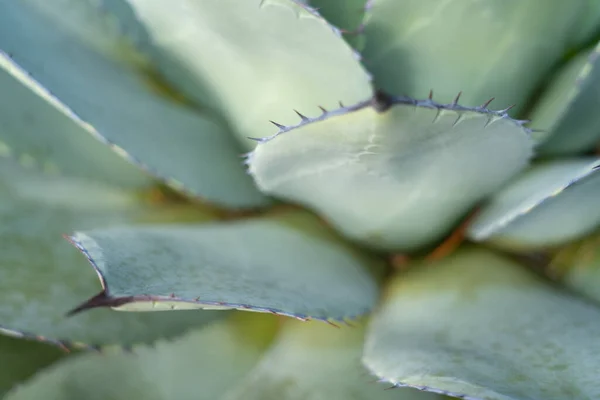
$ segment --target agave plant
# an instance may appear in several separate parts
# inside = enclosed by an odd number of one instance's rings
[[[600,1],[594,0],[101,0],[1,0],[0,7],[0,231],[0,394],[7,399],[389,399],[410,400],[443,398],[510,400],[600,399],[600,345],[600,160],[596,146],[600,143]]]

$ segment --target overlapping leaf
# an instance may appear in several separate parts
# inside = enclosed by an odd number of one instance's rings
[[[225,400],[343,400],[349,399],[358,400],[431,400],[439,398],[434,395],[409,389],[394,391],[385,390],[387,386],[374,383],[361,364],[362,342],[364,335],[363,325],[353,326],[344,326],[339,329],[315,322],[307,323],[288,321],[273,345],[243,380],[224,396]]]
[[[600,326],[600,311],[595,307],[550,286],[511,261],[484,250],[464,250],[442,261],[428,265],[415,265],[414,270],[398,276],[392,281],[381,308],[375,315],[367,334],[364,362],[373,373],[392,384],[409,386],[475,400],[533,400],[594,399],[600,397],[600,385],[596,374],[600,366],[600,342],[596,339]]]
[[[99,184],[58,177],[41,176],[4,161],[0,166],[0,241],[3,247],[0,256],[0,332],[18,336],[24,335],[51,342],[66,341],[68,346],[77,346],[79,341],[91,345],[140,343],[180,334],[191,327],[201,325],[217,316],[210,312],[154,313],[137,314],[119,313],[108,310],[96,310],[67,319],[65,314],[92,293],[99,290],[97,279],[83,257],[75,251],[61,236],[77,228],[86,229],[147,221],[155,223],[179,221],[203,221],[210,217],[203,211],[143,205],[131,194]]]
[[[555,246],[578,238],[591,232],[600,225],[600,209],[597,204],[600,193],[600,159],[582,158],[559,160],[535,165],[495,195],[474,220],[468,230],[468,236],[472,239],[478,241],[488,240],[502,246],[519,249]]]
[[[269,120],[284,124],[290,124],[297,119],[294,109],[308,116],[320,114],[319,105],[329,109],[337,107],[339,101],[349,105],[365,99],[371,95],[370,78],[358,61],[355,53],[343,40],[339,32],[312,10],[293,0],[209,0],[205,1],[187,0],[127,0],[144,27],[150,42],[146,47],[163,73],[191,98],[218,111],[228,121],[246,148],[252,148],[255,144],[246,137],[260,137],[275,131]],[[131,18],[126,18],[126,23],[132,24]],[[138,34],[142,43],[145,35]]]
[[[502,108],[517,104],[519,108],[525,106],[531,93],[565,52],[580,27],[576,24],[588,14],[583,6],[586,0],[567,2],[563,0],[490,0],[484,1],[462,0],[378,0],[373,2],[365,21],[366,44],[363,55],[366,65],[374,74],[378,86],[395,94],[422,98],[433,88],[439,99],[448,103],[458,91],[463,91],[463,104],[470,106],[476,106],[495,96],[495,105]]]
[[[133,349],[133,353],[87,354],[68,359],[39,374],[27,384],[7,395],[6,400],[28,399],[61,400],[103,400],[107,399],[122,400],[138,399],[159,400],[176,399],[213,400],[218,399],[253,366],[275,333],[275,321],[272,316],[236,316],[232,319],[216,323],[198,331],[192,332],[173,342],[160,342],[151,348],[139,346]]]
[[[376,248],[390,250],[414,250],[439,240],[480,200],[496,190],[526,165],[531,153],[532,142],[526,129],[502,112],[494,112],[484,109],[466,109],[455,104],[441,105],[430,100],[424,101],[397,98],[378,100],[396,103],[382,111],[366,102],[353,107],[324,114],[318,119],[303,121],[297,126],[283,128],[278,135],[263,139],[248,159],[249,169],[261,191],[302,204],[322,214],[335,227],[349,237]]]
[[[540,131],[540,137],[541,145],[538,151],[543,155],[555,155],[576,154],[593,149],[600,141],[600,115],[597,111],[600,106],[600,44],[593,51],[585,52],[578,55],[565,66],[537,105],[530,117],[532,121],[532,127]]]
[[[33,77],[39,84],[28,77],[18,77],[23,74],[13,65],[5,66],[5,70],[37,93],[43,91],[40,84],[80,117],[63,111],[63,116],[69,116],[79,127],[78,132],[54,132],[61,127],[53,124],[47,132],[41,124],[55,122],[45,102],[57,102],[48,92],[28,106],[30,94],[22,87],[15,89],[18,101],[1,114],[10,125],[1,133],[10,148],[14,146],[25,152],[36,153],[37,146],[54,149],[59,164],[74,165],[60,159],[67,151],[55,150],[63,146],[72,147],[85,139],[75,138],[71,144],[62,145],[61,140],[80,135],[85,131],[108,144],[121,155],[138,164],[176,188],[231,207],[253,207],[264,205],[267,200],[255,189],[240,163],[238,146],[225,129],[215,122],[164,95],[157,87],[152,66],[126,43],[113,21],[99,9],[92,0],[62,0],[50,3],[44,0],[0,1],[0,48]],[[15,87],[18,83],[12,82],[5,89]],[[37,143],[35,138],[42,135],[46,136]]]
[[[331,234],[315,219],[307,213],[278,215],[272,218],[259,218],[236,222],[207,224],[198,226],[165,226],[130,228],[110,228],[77,233],[72,237],[73,243],[87,255],[100,277],[104,291],[79,309],[108,306],[126,310],[155,310],[213,308],[228,308],[273,313],[303,318],[343,320],[367,313],[375,305],[378,296],[377,261],[352,249]]]

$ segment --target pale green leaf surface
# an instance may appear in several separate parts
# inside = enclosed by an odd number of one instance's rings
[[[110,228],[77,233],[72,238],[75,245],[85,253],[98,273],[105,291],[101,297],[82,305],[81,309],[100,306],[110,306],[125,310],[148,311],[207,308],[232,308],[251,311],[269,312],[301,318],[338,319],[350,318],[369,312],[378,299],[378,285],[376,276],[373,272],[374,260],[355,251],[332,235],[315,219],[308,214],[300,213],[269,218],[191,226],[166,226],[131,228]]]
[[[246,137],[261,137],[275,131],[269,120],[282,124],[293,124],[299,119],[293,109],[308,116],[320,115],[319,105],[329,109],[337,107],[339,101],[349,105],[365,99],[371,95],[370,77],[357,60],[357,56],[332,26],[305,6],[292,0],[173,0],[166,2],[159,0],[127,0],[146,29],[154,59],[160,70],[186,94],[200,103],[218,111],[229,123],[245,147],[249,149],[256,145]]]
[[[406,274],[399,275],[392,281],[381,308],[374,316],[367,334],[363,361],[372,373],[393,384],[405,385],[473,400],[589,400],[600,398],[600,383],[597,372],[600,368],[600,343],[597,339],[600,328],[600,311],[595,307],[552,287],[514,262],[487,251],[479,249],[460,251],[441,261],[425,265],[418,265]]]
[[[600,225],[600,208],[597,203],[600,193],[600,159],[588,158],[559,160],[535,165],[493,196],[471,223],[467,233],[470,238],[477,241],[487,240],[499,245],[519,249],[555,246],[586,235]]]
[[[356,326],[343,326],[338,329],[318,322],[305,322],[289,321],[284,325],[275,342],[249,374],[228,393],[224,396],[225,400],[406,400],[437,400],[438,396],[409,389],[393,390],[384,390],[390,386],[375,383],[361,364],[362,344],[364,336],[363,324]]]
[[[272,338],[276,322],[272,316],[261,316],[251,315],[218,322],[198,331],[194,331],[172,342],[159,341],[152,348],[139,346],[133,349],[133,354],[114,353],[104,354],[84,354],[66,360],[42,372],[27,383],[7,396],[6,400],[28,399],[61,400],[129,400],[136,399],[159,400],[218,400],[224,392],[244,376],[256,362]]]
[[[556,62],[562,57],[577,27],[576,23],[584,14],[583,0],[566,1],[562,0],[376,0],[365,18],[366,45],[363,53],[365,65],[373,72],[377,86],[398,95],[405,95],[418,98],[424,97],[432,88],[440,101],[449,103],[459,91],[463,91],[463,104],[475,107],[493,97],[495,106],[502,108],[517,104],[516,112],[526,105],[529,96]]]
[[[0,48],[42,85],[88,124],[86,130],[98,139],[106,142],[121,155],[139,165],[175,188],[230,207],[253,207],[265,204],[266,198],[258,192],[245,172],[239,158],[240,151],[233,137],[217,123],[164,95],[154,82],[153,67],[121,37],[113,19],[106,15],[90,0],[63,0],[51,2],[37,0],[7,1],[0,1]],[[23,137],[14,137],[12,141],[23,141],[48,132],[38,131]],[[7,134],[18,135],[20,131],[14,130]],[[27,118],[20,124],[27,126]]]
[[[431,101],[414,102],[396,99],[399,103],[381,113],[366,104],[326,115],[320,119],[282,130],[277,136],[263,139],[249,158],[250,172],[262,191],[306,206],[320,213],[338,230],[350,238],[378,249],[407,251],[429,245],[442,238],[481,199],[498,189],[502,184],[525,166],[531,154],[532,141],[525,129],[505,115],[484,111],[466,110],[458,106],[443,107]]]
[[[185,209],[141,205],[131,194],[98,184],[59,177],[42,176],[28,172],[4,160],[0,165],[0,240],[2,246],[0,253],[0,333],[53,342],[66,341],[68,345],[78,346],[78,342],[94,345],[139,343],[180,334],[188,328],[200,325],[217,316],[210,312],[196,312],[141,314],[119,313],[108,310],[93,310],[88,313],[68,318],[64,314],[92,293],[101,290],[96,277],[83,256],[77,253],[62,236],[78,228],[85,229],[140,222],[202,221],[209,218],[205,212]]]
[[[360,34],[361,27],[364,17],[367,4],[367,0],[312,0],[308,3],[313,7],[316,8],[320,15],[324,17],[329,22],[340,29],[344,32],[344,39],[356,48],[360,50],[364,47],[364,35]]]
[[[597,302],[600,302],[600,233],[596,233],[581,240],[561,248],[558,252],[553,255],[548,270],[548,274],[559,280],[571,289]]]
[[[544,132],[539,135],[543,141],[537,151],[542,155],[564,155],[580,153],[591,150],[600,143],[600,98],[600,44],[595,50],[578,55],[563,68],[530,116],[533,128]]]
[[[580,46],[588,42],[600,34],[600,2],[596,0],[585,0],[585,9],[578,23],[579,32],[574,37],[574,46]]]
[[[38,370],[47,366],[60,359],[65,353],[58,349],[47,344],[40,343],[13,338],[4,336],[0,336],[0,377],[0,398],[15,385],[35,374]]]
[[[5,54],[0,51],[0,89],[3,94],[0,98],[0,155],[9,156],[46,172],[89,179],[121,187],[136,189],[147,187],[151,182],[151,178],[138,168],[121,158],[107,146],[94,138],[89,132],[92,128],[79,119],[75,115],[22,70]]]

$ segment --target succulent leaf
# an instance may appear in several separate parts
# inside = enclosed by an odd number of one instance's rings
[[[344,38],[354,47],[360,50],[364,47],[364,35],[362,35],[362,23],[364,19],[365,12],[368,5],[368,0],[311,0],[310,5],[316,8],[317,12],[333,25],[337,27],[345,34]]]
[[[374,374],[395,385],[408,386],[471,400],[538,400],[593,399],[600,397],[600,385],[596,374],[600,366],[600,342],[596,339],[600,325],[600,311],[595,307],[550,286],[511,261],[488,251],[471,249],[461,251],[441,261],[424,265],[416,265],[407,273],[399,275],[392,281],[381,308],[374,316],[367,334],[364,356],[364,363]]]
[[[44,0],[0,1],[0,48],[31,76],[27,80],[38,91],[46,90],[72,110],[70,117],[96,138],[112,147],[118,154],[139,165],[176,189],[231,207],[256,207],[266,204],[266,198],[258,192],[244,171],[239,158],[240,149],[232,136],[217,123],[193,110],[188,106],[177,103],[159,92],[154,81],[153,66],[133,49],[114,26],[114,21],[100,11],[92,0],[62,0],[49,3]],[[26,126],[1,133],[5,137],[9,137],[11,142],[34,148],[35,144],[28,142],[44,132],[40,129],[25,136],[17,136]],[[53,146],[61,147],[61,143],[50,138],[40,142],[54,142]],[[26,111],[21,110],[12,119],[31,111],[28,107]],[[25,98],[11,107],[23,107]],[[63,132],[61,136],[71,136],[71,132]],[[34,78],[38,83],[32,84]]]
[[[377,98],[373,104],[367,102],[325,114],[319,118],[302,122],[297,126],[285,127],[275,136],[262,139],[248,159],[250,171],[260,189],[266,193],[302,204],[322,214],[337,229],[350,238],[378,249],[407,251],[417,249],[440,240],[479,201],[496,190],[526,165],[533,149],[529,132],[517,121],[512,120],[503,112],[493,112],[483,108],[469,109],[454,104],[442,105],[431,100],[417,101],[405,98],[384,99],[388,104]]]
[[[0,336],[0,362],[3,366],[0,370],[0,398],[9,390],[19,383],[35,374],[38,370],[47,366],[59,360],[65,353],[57,348],[41,343],[26,341],[4,336]]]
[[[600,44],[593,50],[579,54],[564,67],[544,94],[542,98],[530,116],[532,122],[531,127],[539,131],[539,140],[541,144],[537,151],[542,155],[551,156],[576,154],[591,150],[600,143],[600,98]]]
[[[93,137],[93,128],[82,121],[11,60],[8,55],[0,51],[0,87],[3,93],[10,93],[10,96],[0,96],[0,155],[10,157],[50,174],[59,174],[80,178],[84,178],[121,187],[135,189],[146,188],[152,180],[138,168],[125,161],[109,148]]]
[[[433,88],[441,102],[450,102],[457,92],[463,91],[463,104],[473,107],[495,96],[495,105],[502,108],[517,104],[515,111],[526,105],[527,99],[551,68],[564,54],[577,27],[576,23],[584,14],[583,0],[566,1],[562,0],[407,0],[375,0],[367,13],[365,24],[366,45],[363,53],[365,65],[373,72],[377,86],[394,94],[422,98]]]
[[[65,317],[66,312],[92,292],[99,290],[98,280],[86,264],[86,259],[76,252],[61,236],[77,228],[89,229],[117,224],[143,222],[150,219],[153,223],[179,221],[202,221],[210,218],[205,212],[193,210],[173,210],[168,207],[151,207],[140,204],[133,195],[110,187],[71,178],[42,176],[2,160],[0,167],[0,241],[3,245],[0,254],[0,333],[54,343],[62,346],[75,347],[90,345],[128,344],[154,341],[159,338],[175,336],[190,328],[201,325],[217,317],[213,312],[132,314],[118,313],[107,310],[97,310],[70,318]]]
[[[500,246],[518,249],[540,248],[559,245],[590,233],[600,225],[600,207],[598,207],[598,197],[600,193],[600,159],[588,158],[558,160],[535,165],[493,196],[473,221],[467,231],[468,236],[475,241],[489,241]]]
[[[565,285],[571,289],[597,302],[600,302],[600,233],[595,233],[581,240],[559,249],[552,257],[548,267],[548,273],[553,277],[558,279]]]
[[[235,309],[280,314],[304,319],[313,318],[322,320],[352,318],[369,312],[378,299],[378,283],[373,259],[354,251],[328,232],[319,222],[308,214],[283,214],[272,218],[188,226],[121,228],[102,229],[75,234],[72,239],[74,244],[87,255],[100,277],[104,291],[79,307],[77,311],[97,307],[113,307],[120,310],[151,311],[189,309]]]
[[[152,347],[135,346],[132,353],[84,354],[70,358],[40,373],[26,384],[7,395],[6,400],[28,399],[61,400],[103,400],[107,399],[116,400],[146,399],[153,400],[216,400],[249,370],[256,362],[269,343],[275,331],[275,319],[271,316],[236,316],[232,319],[218,322],[198,331],[191,332],[172,342],[159,342]]]
[[[386,386],[372,382],[372,378],[366,373],[361,363],[362,343],[364,332],[363,324],[355,326],[343,326],[338,329],[314,322],[303,323],[296,321],[287,321],[283,327],[271,348],[266,352],[258,363],[241,382],[235,385],[234,389],[223,396],[223,400],[322,400],[326,399],[337,400],[433,400],[441,397],[408,389],[393,391],[384,390]]]
[[[192,99],[219,112],[229,123],[245,147],[250,150],[256,144],[247,137],[261,137],[274,131],[269,119],[284,124],[291,124],[298,118],[294,110],[310,117],[320,114],[319,105],[328,109],[336,108],[339,101],[349,105],[365,99],[371,95],[370,77],[357,60],[357,56],[341,37],[339,31],[306,6],[292,0],[210,0],[206,1],[186,0],[127,0],[145,28],[151,43],[148,48],[159,68],[167,77]]]

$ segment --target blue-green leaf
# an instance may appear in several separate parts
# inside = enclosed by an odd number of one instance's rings
[[[600,225],[600,208],[597,203],[600,193],[600,159],[588,158],[559,160],[535,165],[493,196],[488,204],[484,206],[480,213],[472,222],[468,230],[468,236],[475,241],[489,241],[501,246],[520,249],[555,246],[581,237],[591,232]]]
[[[531,154],[533,143],[527,130],[503,112],[493,112],[483,108],[469,109],[454,104],[442,105],[431,100],[417,101],[405,98],[378,99],[374,107],[368,102],[325,114],[317,119],[305,121],[296,126],[282,128],[279,134],[262,140],[248,159],[250,171],[262,191],[306,206],[320,213],[337,229],[350,238],[378,249],[408,251],[430,245],[444,237],[476,203],[495,191],[526,165]]]
[[[472,400],[587,400],[599,398],[600,343],[597,338],[600,330],[600,309],[549,285],[514,262],[487,251],[479,249],[460,251],[442,261],[415,266],[407,273],[399,275],[391,282],[381,308],[374,316],[367,334],[363,361],[373,373],[391,384],[414,387]]]
[[[293,0],[168,0],[127,0],[145,29],[146,35],[137,34],[144,46],[144,35],[149,41],[144,47],[150,53],[162,72],[192,99],[219,112],[229,123],[245,147],[249,149],[256,145],[247,137],[260,137],[276,131],[269,120],[282,124],[291,124],[299,118],[294,109],[308,117],[320,115],[320,106],[330,109],[337,107],[339,101],[349,105],[365,99],[371,95],[370,77],[360,64],[354,51],[345,43],[338,30],[305,5]],[[132,25],[131,17],[125,23]]]
[[[204,329],[190,333],[172,342],[160,341],[152,347],[136,346],[131,353],[111,352],[107,354],[82,354],[66,360],[40,373],[27,383],[6,396],[6,400],[28,399],[55,400],[128,400],[137,399],[160,400],[216,400],[246,374],[254,365],[270,342],[275,332],[276,322],[272,316],[237,315],[231,319],[210,325]]]
[[[35,85],[38,92],[42,91],[40,84],[79,117],[71,116],[90,133],[113,148],[121,155],[138,164],[176,189],[231,207],[254,207],[267,204],[265,197],[258,192],[245,172],[239,156],[241,152],[234,140],[220,124],[164,94],[166,89],[156,83],[154,67],[123,38],[114,21],[91,0],[64,0],[49,2],[42,0],[0,1],[0,49],[7,54],[39,83]],[[16,128],[1,132],[9,146],[18,146],[33,152],[36,146],[35,137],[48,134],[26,119],[14,119],[23,114],[24,101],[19,97],[19,104],[13,105],[19,112],[11,117]],[[20,135],[23,129],[38,128],[24,136]],[[51,139],[43,139],[40,143],[47,143]]]
[[[376,261],[355,251],[331,234],[312,216],[303,213],[278,215],[272,218],[261,218],[225,223],[184,226],[179,225],[113,228],[94,230],[75,234],[72,239],[75,245],[86,254],[100,277],[104,291],[76,310],[98,307],[112,307],[123,310],[148,311],[208,308],[245,310],[281,314],[304,319],[308,318],[341,320],[368,313],[374,306],[378,297],[378,284],[373,268]]]
[[[159,338],[175,336],[192,327],[201,325],[218,316],[210,312],[155,313],[147,314],[117,313],[110,310],[95,310],[67,319],[66,314],[73,306],[100,289],[95,275],[86,264],[85,257],[77,253],[62,236],[76,229],[87,229],[148,221],[154,223],[204,221],[211,218],[208,213],[186,207],[153,206],[141,203],[133,194],[97,183],[70,178],[42,176],[22,169],[3,160],[0,164],[0,242],[2,246],[0,253],[0,333],[31,338],[69,346],[89,345],[128,344],[153,341]]]

